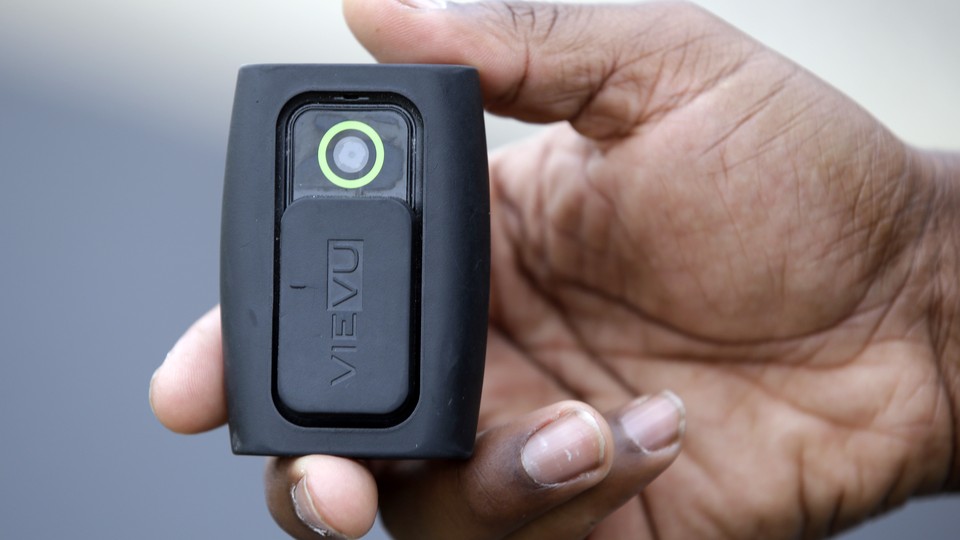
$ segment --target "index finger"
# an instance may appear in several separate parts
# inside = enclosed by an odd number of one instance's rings
[[[149,395],[151,407],[158,420],[170,430],[180,433],[198,433],[218,427],[226,422],[227,414],[223,372],[220,307],[216,306],[195,322],[178,341],[151,379]]]

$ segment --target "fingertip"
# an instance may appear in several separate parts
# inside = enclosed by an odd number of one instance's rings
[[[579,401],[561,401],[534,413],[531,424],[532,430],[520,453],[521,465],[533,481],[541,485],[556,485],[585,480],[583,487],[601,481],[610,469],[613,459],[613,433],[606,419],[594,407]]]
[[[151,378],[148,397],[151,408],[157,419],[167,428],[177,433],[192,434],[212,429],[226,422],[226,406],[223,379],[222,348],[220,332],[220,313],[218,305],[196,321],[178,341]]]
[[[619,408],[608,413],[609,425],[613,431],[614,441],[608,453],[614,462],[600,482],[563,504],[556,506],[517,534],[518,538],[588,537],[597,525],[632,499],[654,480],[668,469],[680,453],[685,421],[685,412],[682,400],[672,392],[664,391],[658,394],[639,397]]]
[[[379,61],[387,63],[462,63],[457,60],[458,41],[455,32],[451,32],[453,21],[446,17],[445,10],[419,8],[413,0],[344,0],[343,11],[348,27],[361,44]]]
[[[402,6],[396,0],[344,0],[342,6],[344,17],[348,27],[361,44],[369,50],[372,54],[376,55],[376,38],[384,21],[397,20],[397,15],[391,13]],[[403,16],[402,11],[398,15]]]
[[[682,399],[670,390],[665,390],[655,395],[641,397],[629,403],[619,411],[617,420],[620,429],[632,445],[632,449],[647,454],[665,453],[670,454],[678,454],[686,426],[686,410]]]
[[[285,466],[273,467],[268,474],[284,476],[284,481],[268,480],[268,486],[273,485],[275,490],[284,490],[289,495],[280,502],[275,498],[271,510],[279,524],[290,533],[296,535],[305,527],[316,534],[341,538],[359,538],[371,529],[375,521],[377,509],[377,486],[370,472],[358,462],[333,456],[314,455],[299,458]]]

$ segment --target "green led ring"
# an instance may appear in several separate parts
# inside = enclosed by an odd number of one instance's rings
[[[368,125],[362,122],[354,120],[347,120],[339,123],[330,128],[322,138],[318,150],[318,158],[321,169],[326,178],[336,186],[347,189],[355,189],[365,186],[374,180],[382,169],[384,158],[384,152],[382,140],[376,131]],[[327,162],[326,153],[330,142],[336,135],[347,130],[356,130],[368,136],[373,141],[375,152],[375,159],[372,169],[363,177],[353,180],[342,178],[333,171]]]

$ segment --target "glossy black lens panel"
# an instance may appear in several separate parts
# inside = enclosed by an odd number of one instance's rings
[[[290,116],[286,139],[288,187],[287,204],[304,197],[390,197],[410,201],[410,187],[412,123],[408,114],[399,107],[392,105],[314,104],[303,105]]]

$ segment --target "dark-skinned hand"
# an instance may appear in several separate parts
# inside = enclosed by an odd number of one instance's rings
[[[281,527],[297,538],[362,535],[370,528],[379,505],[385,524],[397,538],[815,538],[827,536],[921,494],[956,489],[960,325],[957,321],[959,158],[909,148],[853,102],[807,72],[699,8],[683,4],[588,6],[490,2],[460,5],[408,0],[352,0],[345,3],[346,20],[360,41],[382,62],[469,64],[478,68],[489,111],[556,127],[491,155],[493,266],[487,365],[476,454],[465,462],[358,462],[328,455],[271,461],[266,474],[267,503]],[[218,309],[199,320],[177,344],[151,382],[151,401],[158,418],[173,431],[195,433],[225,422]]]

